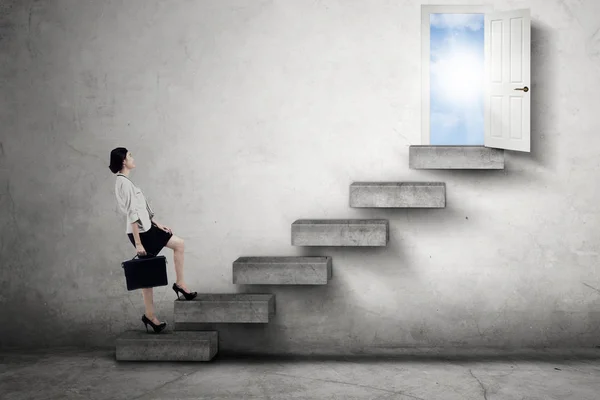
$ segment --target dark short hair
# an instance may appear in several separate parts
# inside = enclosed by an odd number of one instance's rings
[[[110,154],[110,162],[109,169],[115,174],[123,169],[123,162],[126,158],[128,151],[125,147],[119,147],[112,150]]]

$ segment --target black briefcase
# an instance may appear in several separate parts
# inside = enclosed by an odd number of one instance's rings
[[[126,280],[127,290],[130,291],[142,288],[148,288],[168,285],[166,267],[167,261],[165,256],[148,256],[140,257],[136,254],[131,260],[127,260],[122,263]],[[134,258],[139,257],[137,260]]]

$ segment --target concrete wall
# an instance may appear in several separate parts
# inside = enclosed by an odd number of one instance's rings
[[[390,351],[403,347],[488,347],[593,346],[600,344],[599,199],[600,5],[596,0],[491,1],[497,10],[532,8],[532,153],[507,152],[504,171],[417,171],[408,168],[408,145],[420,143],[420,2],[372,0],[174,1],[144,0],[108,1],[3,1],[0,6],[0,249],[0,346],[113,345],[115,336],[127,329],[143,329],[141,292],[127,293],[120,262],[136,254],[125,233],[125,217],[118,212],[114,191],[115,176],[107,169],[110,149],[123,145],[133,152],[137,167],[130,177],[148,196],[158,219],[186,241],[186,282],[197,292],[260,292],[276,294],[277,314],[272,324],[256,326],[219,326],[221,351],[314,352],[340,353]],[[232,264],[239,256],[332,255],[334,279],[324,287],[238,287],[232,284]],[[387,218],[390,222],[390,242],[387,248],[300,248],[290,246],[291,222],[301,218]],[[447,208],[427,210],[369,210],[348,208],[349,186],[353,181],[404,181],[441,181],[447,184]],[[155,290],[158,316],[172,323],[174,291],[166,286]],[[170,265],[169,281],[175,281],[172,250],[163,249]]]

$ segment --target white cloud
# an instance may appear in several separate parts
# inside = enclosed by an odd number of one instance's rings
[[[457,127],[461,120],[459,116],[452,112],[431,112],[430,118],[432,126],[438,126],[444,128],[444,130],[451,130]]]
[[[473,108],[471,109],[453,110],[437,112],[432,112],[430,117],[431,127],[431,144],[436,145],[482,145],[484,142],[483,117],[481,109]]]
[[[449,29],[469,29],[473,31],[477,31],[483,29],[483,19],[481,14],[430,14],[430,24],[436,28]]]

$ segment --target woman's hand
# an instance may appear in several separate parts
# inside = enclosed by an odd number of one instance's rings
[[[136,251],[138,256],[142,256],[146,255],[146,253],[145,249],[141,243],[136,245]]]
[[[159,223],[156,223],[156,224],[158,228],[163,230],[169,233],[172,233],[171,229]]]

